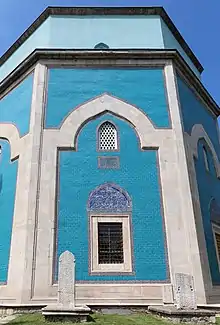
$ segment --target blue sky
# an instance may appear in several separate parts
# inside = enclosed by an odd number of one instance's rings
[[[220,8],[220,0],[162,0],[158,1],[154,0],[0,0],[1,4],[0,15],[0,57],[24,31],[40,14],[47,6],[157,6],[163,6],[166,10],[176,26],[204,67],[202,81],[219,105],[220,103],[220,22],[219,16]]]

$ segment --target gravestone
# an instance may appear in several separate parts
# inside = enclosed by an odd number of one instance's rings
[[[90,313],[90,308],[86,306],[76,306],[75,301],[75,258],[73,254],[68,251],[64,251],[66,252],[62,253],[59,259],[58,287],[58,299],[57,304],[53,305],[49,305],[41,310],[46,320],[51,321],[63,321],[82,322],[86,322]]]
[[[68,251],[67,251],[62,254],[61,255],[59,259],[59,265],[58,286],[58,304],[65,306],[75,306],[75,258],[73,254]]]
[[[176,297],[177,309],[197,309],[196,297],[194,285],[194,281],[192,276],[187,274],[181,273],[176,273],[175,279],[176,281]]]

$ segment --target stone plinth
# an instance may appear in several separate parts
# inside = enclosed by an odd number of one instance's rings
[[[184,309],[178,309],[174,306],[149,306],[148,309],[151,313],[156,314],[172,322],[177,323],[183,323],[202,324],[206,325],[211,324],[215,324],[216,322],[215,311],[211,310],[203,309],[188,310]]]
[[[55,322],[58,321],[65,322],[63,321],[80,322],[86,322],[91,311],[89,307],[85,306],[79,306],[65,307],[57,305],[52,305],[45,308],[44,308],[42,313],[47,321]]]

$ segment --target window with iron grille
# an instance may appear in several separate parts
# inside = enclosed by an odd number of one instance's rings
[[[124,263],[123,250],[123,238],[122,223],[120,222],[109,222],[107,223],[103,222],[99,222],[98,225],[98,260],[99,264],[119,264]]]
[[[114,125],[111,123],[107,121],[108,122],[104,122],[99,128],[98,135],[98,144],[99,150],[108,150],[106,151],[116,150],[118,149],[117,138],[117,131]]]
[[[220,258],[220,233],[215,232],[216,247],[217,252],[219,260]]]
[[[205,167],[207,171],[210,171],[210,162],[209,161],[208,152],[205,146],[203,146],[203,153],[204,159]]]

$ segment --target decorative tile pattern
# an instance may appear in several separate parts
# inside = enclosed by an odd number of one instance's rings
[[[114,213],[131,211],[131,200],[127,194],[120,188],[115,185],[110,183],[106,183],[106,184],[100,186],[93,191],[90,195],[88,203],[88,211],[105,212],[114,212]]]
[[[118,169],[120,168],[120,164],[119,157],[98,157],[98,168],[105,169]]]

